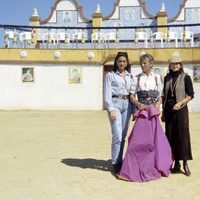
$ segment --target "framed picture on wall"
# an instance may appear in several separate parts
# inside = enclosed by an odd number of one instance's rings
[[[194,65],[193,74],[193,81],[196,82],[200,82],[200,65],[196,65],[195,67]]]
[[[30,67],[23,67],[22,70],[22,82],[34,82],[34,68]]]
[[[163,78],[163,67],[153,66],[152,71],[157,74],[161,75]]]
[[[69,67],[69,83],[76,84],[81,84],[82,82],[82,68],[80,67]]]

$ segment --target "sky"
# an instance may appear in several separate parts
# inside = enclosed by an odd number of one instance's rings
[[[49,16],[51,9],[51,8],[54,4],[55,0],[0,0],[1,1],[0,12],[0,24],[19,25],[29,25],[29,18],[33,13],[34,8],[37,8],[39,15],[41,19],[45,19]],[[91,19],[92,14],[96,9],[96,5],[99,3],[103,16],[107,16],[112,12],[114,5],[117,1],[118,0],[79,0],[80,4],[83,8],[83,13],[86,18]],[[164,2],[168,15],[169,18],[176,16],[176,15],[179,10],[180,4],[182,4],[184,0],[145,0],[146,5],[147,9],[150,14],[155,15],[160,10],[162,2]]]

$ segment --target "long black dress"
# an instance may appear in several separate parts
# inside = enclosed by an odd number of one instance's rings
[[[192,160],[191,144],[190,139],[189,124],[189,120],[188,109],[187,105],[181,108],[180,110],[176,111],[172,110],[172,108],[176,103],[176,97],[175,90],[173,91],[173,95],[172,95],[170,90],[169,89],[167,96],[166,103],[164,109],[165,127],[166,135],[170,144],[175,161],[176,160]],[[185,93],[192,98],[194,97],[193,85],[191,79],[189,75],[186,75],[184,80],[185,86]],[[172,79],[172,87],[173,87],[175,83],[178,76],[181,72],[175,72],[169,71],[171,72],[165,76],[164,81],[164,93],[165,91],[167,76],[170,76]]]

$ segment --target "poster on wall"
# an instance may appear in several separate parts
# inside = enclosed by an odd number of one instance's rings
[[[22,68],[22,82],[34,82],[34,69],[29,67],[26,67]]]
[[[153,66],[152,71],[156,74],[162,75],[161,76],[163,79],[164,77],[164,70],[163,72],[164,67],[157,66]]]
[[[153,72],[162,76],[163,76],[163,69],[162,71],[163,67],[160,67],[154,66],[152,69]]]
[[[69,83],[75,84],[79,84],[82,83],[82,68],[80,67],[69,67]]]
[[[195,67],[194,65],[193,76],[193,81],[196,82],[200,82],[200,65],[196,65]]]

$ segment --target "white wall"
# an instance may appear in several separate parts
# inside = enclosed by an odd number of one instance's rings
[[[188,0],[185,5],[186,8],[196,8],[200,7],[200,1],[198,0]]]
[[[58,3],[56,10],[61,10],[59,11],[66,10],[72,10],[70,11],[75,10],[76,10],[76,8],[74,4],[71,0],[64,0],[66,1],[62,1]]]
[[[185,6],[182,10],[180,14],[176,20],[177,21],[184,21],[185,19],[185,9],[188,8],[200,8],[200,1],[198,0],[188,0],[185,5]]]
[[[140,5],[138,0],[130,0],[132,1],[128,0],[120,0],[119,5],[120,6],[139,6]]]
[[[82,84],[70,84],[68,81],[69,76],[68,73],[69,67],[79,67],[80,65],[67,66],[49,65],[4,65],[0,65],[0,89],[1,93],[0,98],[0,109],[48,109],[71,110],[102,110],[102,87],[103,83],[102,78],[102,66],[82,66]],[[34,75],[35,79],[34,82],[22,82],[21,78],[22,72],[22,67],[34,67]]]
[[[81,65],[82,73],[82,84],[71,84],[68,82],[69,76],[69,67],[80,67],[80,65],[40,65],[42,64],[34,65],[11,65],[1,64],[0,67],[0,109],[5,110],[31,109],[40,110],[102,110],[103,104],[103,67],[96,65]],[[195,97],[189,104],[189,110],[192,112],[200,112],[200,103],[199,99],[200,95],[200,82],[194,84]],[[34,67],[34,82],[22,82],[21,77],[23,67]],[[132,74],[135,75],[141,72],[140,66],[132,66]],[[192,66],[184,67],[185,70],[192,78],[193,74]],[[163,75],[166,74],[167,66],[160,66],[163,70]],[[160,67],[156,65],[153,67]]]

